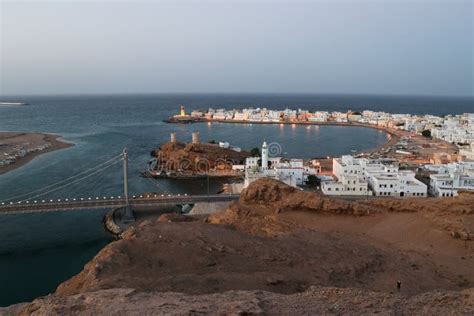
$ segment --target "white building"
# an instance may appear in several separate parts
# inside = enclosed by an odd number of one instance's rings
[[[431,166],[430,170],[437,170],[437,173],[430,175],[430,193],[435,196],[442,197],[450,196],[449,197],[458,195],[459,191],[474,191],[474,162],[462,162],[460,163],[454,163],[438,166]]]
[[[249,113],[247,112],[236,112],[234,115],[234,119],[236,120],[243,121],[247,121],[249,118]]]
[[[304,165],[302,159],[296,159],[284,160],[280,157],[269,157],[268,146],[265,141],[262,146],[262,157],[250,157],[246,159],[245,170],[245,178],[244,187],[248,187],[251,183],[261,178],[272,178],[280,181],[295,187],[299,185],[303,185],[306,178]],[[259,162],[261,159],[261,166],[259,166]]]
[[[228,115],[227,114],[225,110],[223,109],[218,109],[213,115],[213,119],[218,120],[225,120]]]
[[[339,158],[333,158],[333,173],[337,180],[338,181],[328,181],[322,183],[321,188],[323,193],[329,195],[369,195],[368,186],[368,181],[362,177],[365,170],[365,164],[368,160],[363,158],[359,159],[346,155]]]
[[[411,171],[404,171],[398,171],[394,173],[386,172],[369,174],[368,178],[369,180],[369,185],[375,196],[385,196],[408,197],[427,197],[427,186],[419,180],[415,178],[415,173]]]
[[[365,158],[355,158],[349,155],[333,159],[333,174],[339,181],[325,182],[322,185],[322,190],[324,194],[333,195],[370,195],[383,196],[412,197],[427,197],[427,186],[415,178],[415,173],[411,171],[399,171],[397,166],[391,164],[387,165],[374,161],[370,161]]]
[[[281,120],[282,113],[279,111],[270,110],[268,113],[268,120],[271,122],[280,122]]]
[[[466,160],[473,161],[474,161],[474,142],[472,142],[468,148],[464,148],[459,151],[460,155],[462,155],[466,157]]]
[[[370,192],[368,190],[368,185],[367,181],[362,180],[361,178],[354,175],[348,175],[338,179],[338,181],[328,181],[322,182],[321,187],[323,193],[327,195],[364,195],[362,196],[370,195]]]
[[[191,116],[197,118],[203,117],[204,116],[204,112],[203,112],[199,110],[194,110],[191,112]]]
[[[312,114],[308,117],[308,121],[313,122],[324,122],[328,121],[329,115],[329,113],[328,112],[324,112],[318,111],[313,114]]]

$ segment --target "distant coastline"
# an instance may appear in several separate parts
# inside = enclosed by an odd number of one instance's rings
[[[49,144],[47,148],[28,153],[23,156],[17,157],[15,161],[7,165],[0,165],[0,175],[1,175],[21,167],[25,165],[37,157],[46,153],[70,147],[74,146],[74,144],[62,140],[60,135],[41,133],[5,132],[0,132],[0,152],[2,152],[2,160],[4,151],[2,147],[11,147],[21,146],[22,142],[26,141],[34,144],[35,142],[45,144]]]

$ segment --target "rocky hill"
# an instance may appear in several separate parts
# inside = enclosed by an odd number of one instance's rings
[[[125,231],[122,239],[109,244],[74,277],[60,285],[54,294],[28,304],[15,306],[3,311],[44,314],[83,313],[87,314],[214,313],[297,313],[362,314],[373,313],[394,314],[432,313],[441,314],[472,314],[474,310],[473,292],[474,276],[474,245],[467,239],[454,238],[440,223],[443,219],[434,220],[430,214],[444,214],[449,223],[471,222],[473,214],[470,207],[471,195],[449,200],[450,209],[440,199],[400,200],[372,200],[356,201],[336,200],[292,188],[273,180],[263,179],[253,183],[227,211],[207,217],[191,217],[183,215],[165,216],[157,220],[141,222]],[[397,281],[401,281],[401,289],[397,290]]]
[[[250,157],[250,153],[243,151],[239,152],[228,148],[222,148],[215,144],[205,143],[197,143],[199,144],[176,142],[166,142],[151,154],[156,158],[158,163],[156,169],[160,170],[171,171],[205,172],[211,169],[220,170],[232,170],[232,164],[244,164],[245,158]]]
[[[309,212],[315,214],[349,215],[364,216],[391,212],[398,213],[418,213],[444,229],[455,238],[466,240],[472,240],[474,235],[474,193],[461,193],[458,197],[445,199],[433,198],[406,198],[402,199],[392,198],[373,198],[350,200],[329,197],[301,190],[271,179],[260,179],[242,192],[238,203],[234,203],[227,212],[218,214],[211,217],[211,221],[215,223],[231,223],[246,229],[252,228],[248,221],[267,215],[292,212]],[[266,217],[265,225],[272,223],[271,217]]]

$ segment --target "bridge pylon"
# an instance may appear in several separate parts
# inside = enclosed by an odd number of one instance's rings
[[[124,194],[125,202],[122,221],[126,223],[135,221],[133,211],[130,205],[129,199],[128,184],[128,155],[127,148],[124,148],[122,153],[123,157],[123,170],[124,190]]]

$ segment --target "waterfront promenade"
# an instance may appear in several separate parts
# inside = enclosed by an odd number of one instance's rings
[[[387,141],[383,144],[372,149],[353,153],[358,156],[380,158],[394,158],[413,167],[417,165],[430,163],[430,160],[434,154],[457,154],[459,150],[457,146],[442,139],[421,136],[421,130],[428,129],[431,124],[441,118],[433,116],[413,116],[409,114],[393,114],[382,112],[365,111],[361,113],[349,111],[345,112],[327,112],[321,111],[312,113],[304,110],[293,110],[287,109],[283,111],[263,109],[222,110],[194,111],[189,115],[185,113],[183,105],[179,115],[172,116],[164,122],[173,123],[205,123],[210,124],[214,123],[258,125],[305,126],[333,126],[367,128],[378,130],[388,134]],[[409,147],[410,151],[404,150]]]

